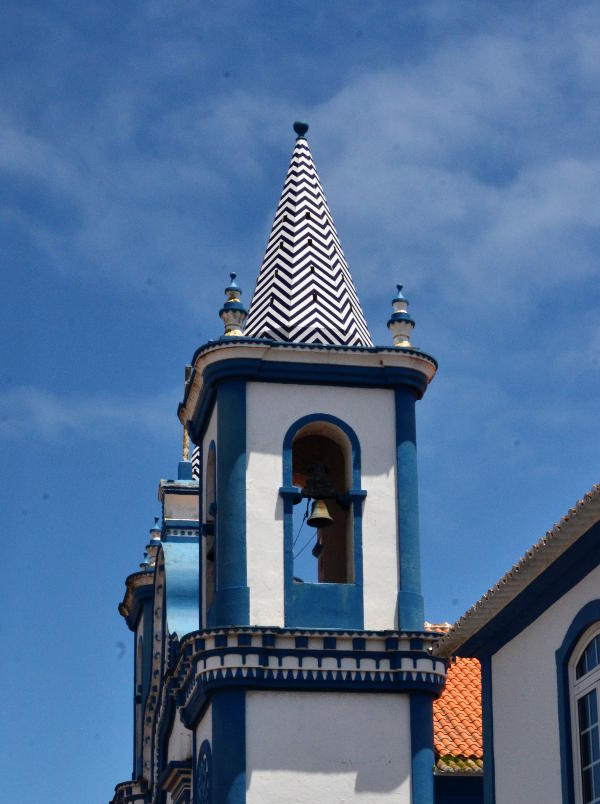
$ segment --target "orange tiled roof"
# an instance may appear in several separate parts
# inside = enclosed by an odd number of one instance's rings
[[[483,751],[481,697],[481,669],[478,659],[456,657],[451,660],[448,669],[445,689],[441,697],[433,703],[434,729],[434,746],[437,771],[454,773],[458,772],[481,773],[483,766]],[[448,624],[438,625],[427,625],[428,629],[444,631],[448,630]]]

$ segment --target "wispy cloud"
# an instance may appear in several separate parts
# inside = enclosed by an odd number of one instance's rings
[[[363,76],[316,109],[319,151],[325,152],[326,185],[341,228],[349,232],[343,239],[359,281],[379,292],[370,280],[396,266],[415,288],[426,284],[430,291],[471,308],[475,300],[488,311],[505,307],[509,296],[516,307],[537,288],[586,277],[597,271],[597,235],[600,222],[600,164],[592,137],[599,121],[598,91],[589,91],[589,64],[582,63],[574,19],[565,13],[550,26],[546,23],[532,42],[527,29],[494,36],[475,34],[438,50],[430,59],[416,65]]]
[[[313,125],[311,134],[353,271],[368,300],[371,280],[396,262],[414,285],[426,282],[440,292],[453,288],[469,304],[491,280],[495,289],[488,301],[503,304],[514,279],[533,284],[562,281],[568,263],[584,276],[595,267],[592,231],[598,226],[600,167],[593,144],[600,116],[597,89],[589,82],[599,72],[600,16],[594,7],[582,7],[536,22],[536,37],[531,37],[533,21],[523,17],[501,26],[501,33],[470,31],[393,69],[370,69],[355,77],[350,69],[341,89],[327,99],[304,105]],[[156,80],[205,65],[210,50],[179,30],[178,36],[163,39],[151,62],[134,47],[117,84],[105,77],[95,100],[74,117],[67,102],[59,103],[45,124],[32,132],[17,115],[0,120],[0,164],[16,182],[34,182],[43,209],[29,209],[18,192],[4,210],[50,257],[55,269],[101,276],[110,281],[133,286],[148,279],[162,292],[196,299],[202,290],[201,271],[212,290],[210,270],[242,266],[251,282],[261,256],[266,216],[259,206],[269,190],[268,218],[277,201],[268,149],[281,148],[281,132],[299,104],[258,85],[235,89],[224,86],[203,99],[198,93],[155,106]],[[450,12],[445,3],[424,5],[423,16],[438,22]],[[147,10],[151,21],[167,12],[160,2]],[[284,156],[277,175],[284,176]]]
[[[342,87],[323,100],[306,104],[315,151],[353,272],[367,304],[380,289],[371,281],[395,267],[414,288],[425,285],[443,298],[471,307],[475,299],[490,309],[503,307],[517,280],[524,299],[538,288],[595,272],[596,232],[600,219],[600,166],[594,142],[600,116],[595,78],[599,72],[600,28],[598,9],[583,6],[540,20],[506,19],[496,33],[472,29],[393,68],[367,70],[356,76],[349,68]],[[94,104],[86,104],[75,118],[65,101],[45,124],[32,132],[17,116],[0,120],[0,164],[17,183],[33,183],[43,209],[29,208],[18,191],[3,212],[47,254],[56,270],[93,275],[131,288],[145,282],[174,299],[186,298],[197,309],[204,291],[219,292],[218,282],[229,267],[242,268],[248,287],[259,263],[268,220],[276,203],[277,179],[286,169],[280,131],[288,126],[298,104],[259,85],[231,89],[226,84],[202,100],[199,94],[178,97],[156,109],[153,100],[158,76],[172,78],[206,63],[209,52],[180,31],[162,41],[151,63],[134,47],[118,83],[105,79]],[[423,15],[437,25],[451,13],[446,3],[424,5]],[[150,20],[167,13],[161,2],[148,10]],[[268,153],[276,148],[282,156],[276,172]]]
[[[0,438],[39,438],[52,441],[74,434],[79,438],[103,438],[127,432],[136,437],[150,434],[157,439],[173,439],[177,429],[176,417],[172,415],[179,397],[176,391],[155,396],[138,398],[101,395],[61,395],[38,388],[20,386],[0,393]]]

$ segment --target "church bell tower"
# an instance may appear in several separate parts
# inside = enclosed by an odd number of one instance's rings
[[[413,323],[400,285],[392,304],[390,345],[374,347],[307,142],[307,124],[295,123],[296,141],[248,313],[236,275],[232,274],[221,313],[225,334],[196,349],[178,414],[197,451],[199,471],[199,630],[182,639],[177,698],[179,718],[193,734],[193,782],[195,803],[388,801],[433,804],[432,700],[442,691],[446,666],[427,649],[434,637],[424,631],[419,552],[415,407],[436,372],[436,360],[410,344]]]

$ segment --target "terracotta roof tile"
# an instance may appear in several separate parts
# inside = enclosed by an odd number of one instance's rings
[[[458,657],[450,661],[447,673],[446,687],[442,695],[433,705],[434,729],[434,746],[436,762],[436,768],[439,772],[456,773],[481,773],[483,766],[483,751],[481,697],[481,669],[479,661],[475,659]],[[446,631],[450,628],[448,624],[434,625],[426,623],[427,630]]]

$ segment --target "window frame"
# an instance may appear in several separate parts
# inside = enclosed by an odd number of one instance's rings
[[[560,773],[562,793],[562,804],[577,804],[575,793],[576,786],[574,776],[575,769],[579,773],[579,765],[575,761],[573,748],[571,702],[569,669],[574,652],[584,648],[588,643],[583,641],[585,636],[592,633],[591,629],[600,625],[600,598],[590,600],[575,614],[571,623],[566,630],[562,643],[555,653],[557,680],[557,689]]]
[[[598,663],[590,670],[579,678],[576,678],[576,668],[585,651],[593,640],[600,635],[600,622],[595,622],[587,628],[578,641],[573,651],[568,667],[569,681],[569,695],[571,722],[571,747],[573,763],[573,779],[575,799],[575,804],[583,804],[583,771],[581,759],[579,718],[578,713],[578,701],[595,689],[598,708],[600,711],[600,656]],[[598,727],[600,732],[600,721]]]

